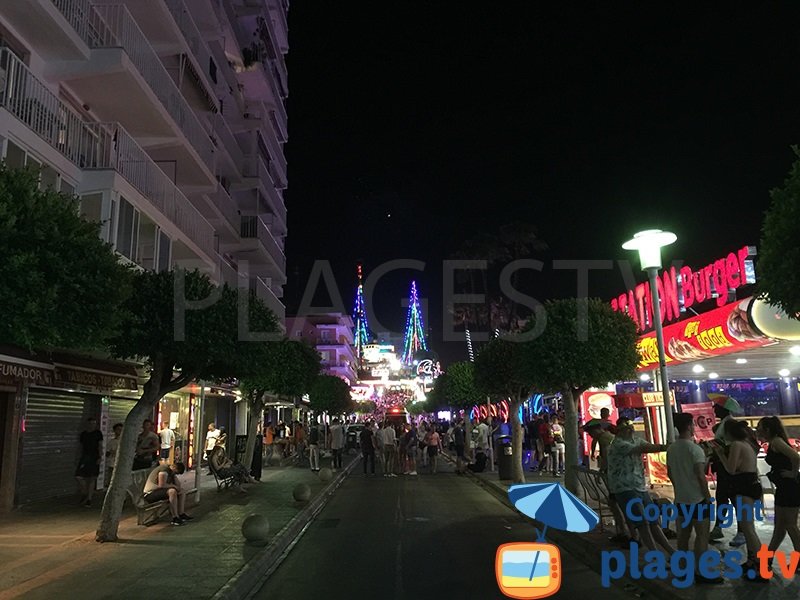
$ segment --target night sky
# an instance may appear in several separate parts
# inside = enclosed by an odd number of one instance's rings
[[[422,295],[429,298],[432,343],[446,361],[467,358],[463,344],[436,344],[443,320],[441,261],[470,236],[516,220],[533,223],[549,246],[537,259],[627,259],[619,245],[640,229],[656,227],[674,231],[680,238],[664,257],[699,266],[745,244],[757,244],[769,190],[782,182],[794,157],[789,146],[800,143],[800,5],[787,3],[752,4],[738,11],[725,6],[581,3],[563,3],[347,2],[295,2],[290,7],[290,140],[287,149],[290,166],[287,313],[296,310],[313,261],[330,260],[347,310],[352,310],[356,260],[363,260],[367,273],[389,259],[412,258],[427,262],[425,272],[399,271],[383,279],[374,298],[378,319],[400,330],[406,316],[401,304],[412,276],[418,279]],[[575,295],[575,274],[539,274],[528,291],[539,299]],[[617,271],[593,276],[589,293],[606,299],[625,289]]]

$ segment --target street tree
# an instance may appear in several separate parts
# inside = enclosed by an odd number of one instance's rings
[[[792,148],[799,159],[794,162],[782,187],[774,189],[770,193],[772,201],[764,220],[759,250],[757,289],[768,302],[780,308],[793,318],[800,319],[800,245],[798,241],[800,237],[800,147]]]
[[[249,406],[250,420],[248,424],[247,441],[242,464],[248,465],[252,464],[258,430],[258,420],[264,409],[266,399],[269,395],[288,398],[297,398],[309,392],[312,384],[320,371],[320,355],[314,348],[303,342],[284,339],[268,344],[267,359],[252,367],[249,372],[241,377],[243,391]]]
[[[99,238],[99,225],[80,218],[78,200],[74,197],[48,189],[40,189],[38,172],[31,169],[12,169],[0,162],[0,295],[3,317],[0,327],[0,343],[15,345],[31,350],[67,349],[78,350],[103,350],[107,340],[119,332],[123,316],[121,304],[130,292],[131,271],[119,263],[110,246]]]
[[[524,401],[529,398],[534,389],[533,370],[526,360],[524,351],[526,343],[519,334],[508,334],[493,339],[483,347],[476,358],[475,365],[474,378],[477,389],[494,400],[508,400],[512,428],[512,479],[514,483],[524,483],[525,479],[522,464],[522,452],[523,432],[519,414],[519,409]]]
[[[311,385],[309,393],[310,406],[315,412],[336,415],[352,411],[353,407],[353,402],[351,397],[349,385],[340,377],[322,374],[317,376]]]
[[[612,382],[631,379],[640,360],[636,345],[637,337],[636,326],[628,316],[613,310],[609,304],[599,299],[562,299],[550,301],[545,304],[547,323],[541,335],[521,345],[527,370],[531,374],[534,388],[542,392],[561,392],[565,410],[566,486],[573,494],[578,492],[577,474],[573,466],[578,464],[578,427],[577,404],[581,394],[591,387],[603,387]]]
[[[487,396],[480,391],[476,383],[475,376],[476,369],[475,363],[468,361],[460,361],[449,365],[445,374],[438,379],[444,379],[441,389],[447,405],[458,410],[464,410],[465,416],[465,429],[466,439],[471,439],[472,431],[472,423],[470,418],[470,411],[473,406],[486,402]]]
[[[238,292],[227,286],[217,287],[204,273],[179,270],[161,272],[141,271],[134,276],[132,291],[123,308],[128,317],[119,334],[109,342],[113,355],[123,359],[137,358],[145,362],[149,375],[140,397],[125,420],[110,484],[104,502],[96,537],[99,542],[117,541],[119,521],[127,488],[131,480],[131,471],[137,438],[141,425],[164,395],[179,389],[196,379],[217,380],[236,377],[243,368],[246,372],[258,359],[257,353],[262,352],[265,361],[268,344],[242,341],[242,332],[270,332],[274,326],[274,315],[254,308],[255,303],[240,302]],[[240,312],[240,303],[245,308]]]

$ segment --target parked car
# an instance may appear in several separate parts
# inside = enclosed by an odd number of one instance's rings
[[[345,451],[353,450],[360,451],[360,443],[359,439],[360,434],[365,427],[365,423],[353,423],[346,426],[346,432]]]

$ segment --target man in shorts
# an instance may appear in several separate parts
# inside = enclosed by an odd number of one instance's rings
[[[178,462],[171,465],[161,465],[155,468],[148,476],[143,489],[143,499],[148,503],[153,503],[168,500],[172,517],[171,525],[179,526],[193,519],[185,513],[185,502],[186,494],[176,476],[185,472],[185,464]]]
[[[642,454],[660,452],[666,450],[666,445],[656,445],[634,436],[633,424],[628,419],[619,419],[617,426],[617,434],[608,450],[608,481],[609,491],[614,494],[619,507],[627,518],[628,512],[637,517],[635,522],[629,522],[629,527],[637,529],[641,543],[649,550],[656,551],[656,545],[661,546],[669,557],[673,551],[658,522],[649,523],[643,519],[644,508],[653,502],[647,491],[642,456]]]

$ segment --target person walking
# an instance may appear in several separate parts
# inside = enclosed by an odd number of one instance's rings
[[[81,504],[87,507],[91,507],[100,467],[101,457],[101,448],[103,437],[97,426],[97,421],[93,416],[86,420],[86,429],[79,435],[80,455],[75,475],[78,482],[81,495]]]
[[[731,419],[725,422],[723,427],[726,446],[715,440],[712,447],[714,452],[730,477],[730,489],[732,497],[736,499],[737,522],[739,530],[744,535],[747,551],[747,561],[744,565],[745,569],[752,568],[759,576],[759,581],[769,581],[761,578],[757,553],[761,544],[755,529],[754,516],[754,504],[764,496],[757,465],[757,445],[746,422]]]
[[[167,426],[164,426],[158,435],[160,439],[159,462],[161,464],[169,464],[171,461],[171,456],[175,443],[176,436],[174,431]]]
[[[800,456],[789,444],[785,429],[780,419],[775,416],[761,418],[756,429],[758,437],[769,444],[765,459],[771,469],[767,476],[775,487],[775,517],[773,534],[768,546],[770,551],[777,550],[788,533],[795,552],[800,552],[800,528],[798,528],[798,511],[800,507],[800,480],[797,473],[800,468]]]
[[[397,444],[396,443],[396,433],[390,422],[386,421],[382,432],[382,436],[384,460],[384,475],[388,477],[397,477],[395,465]]]
[[[677,549],[684,552],[689,551],[689,542],[692,532],[695,532],[694,557],[701,557],[708,549],[710,526],[710,512],[699,519],[697,507],[701,505],[710,505],[711,497],[705,475],[706,463],[705,453],[694,441],[694,417],[688,413],[674,413],[673,422],[680,436],[667,448],[667,463],[668,475],[673,485],[675,497],[674,501],[681,513],[695,515],[687,525],[684,519],[678,519]],[[722,583],[722,577],[708,578],[697,572],[694,580],[704,583]]]
[[[362,453],[363,467],[364,475],[367,475],[368,464],[369,462],[370,472],[373,476],[375,473],[375,453],[376,445],[374,432],[369,423],[361,431],[359,439]]]
[[[264,464],[267,468],[270,464],[270,462],[274,451],[275,435],[275,431],[271,421],[267,421],[264,430],[264,446],[263,450],[264,454]]]
[[[552,462],[552,454],[554,447],[554,442],[552,430],[552,426],[550,420],[550,415],[544,414],[541,422],[539,426],[539,438],[542,444],[543,454],[538,466],[538,472],[540,476],[549,468]]]
[[[439,433],[432,427],[425,436],[425,441],[430,468],[430,472],[434,475],[437,471],[437,456],[441,449],[441,438]]]
[[[332,454],[332,469],[335,471],[342,468],[342,454],[345,442],[345,434],[344,429],[340,422],[339,418],[335,418],[329,430],[329,444]]]
[[[563,435],[563,429],[557,418],[554,418],[551,428],[553,438],[552,467],[553,476],[556,477],[564,473],[565,465],[565,441]]]
[[[465,430],[463,420],[459,420],[455,425],[453,429],[452,435],[456,457],[456,473],[460,475],[464,474],[466,461],[465,458]]]
[[[418,438],[418,433],[416,425],[413,422],[408,429],[404,436],[405,456],[403,456],[405,464],[404,474],[415,476],[417,475],[416,464],[416,454],[419,441]]]
[[[320,442],[319,425],[316,423],[311,423],[309,430],[308,438],[309,450],[309,458],[310,468],[312,472],[316,472],[320,471],[320,453],[319,446]]]

